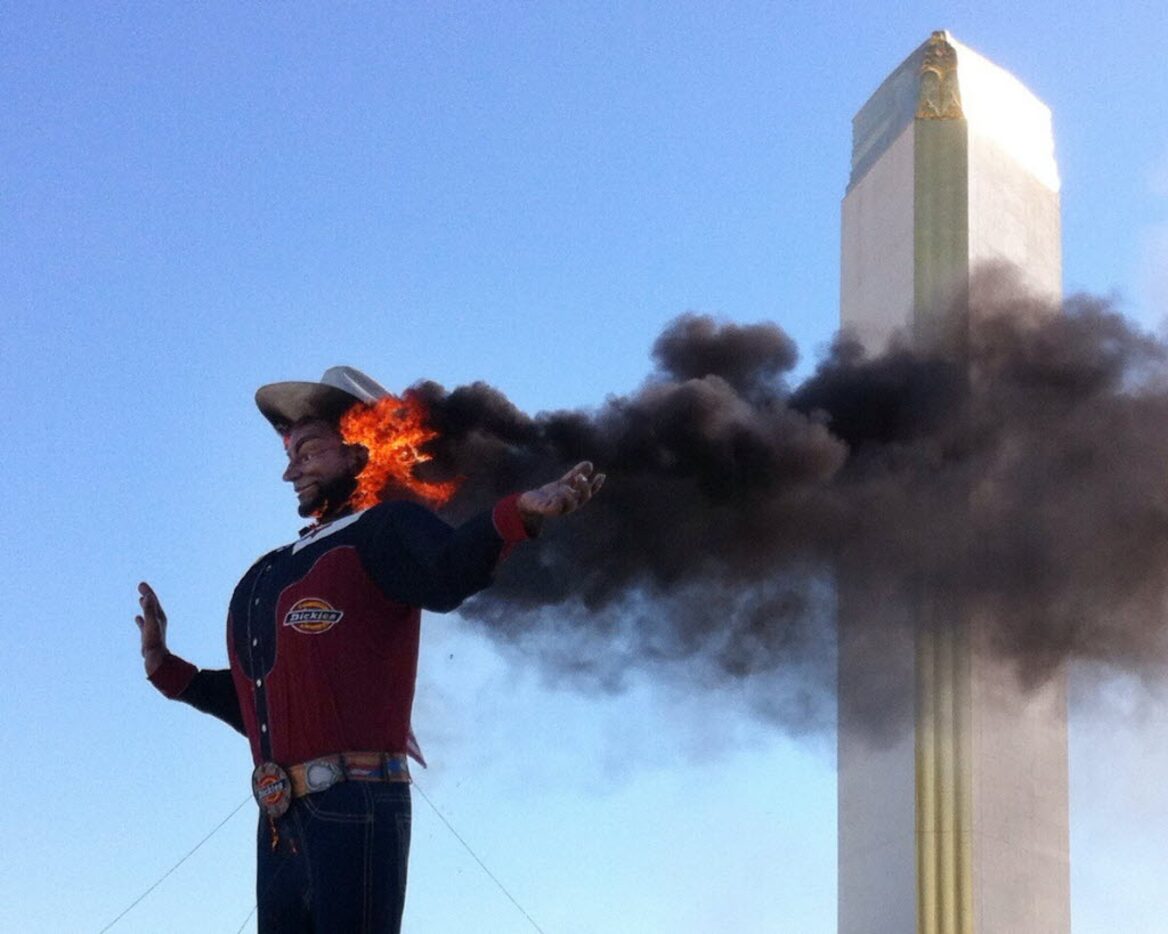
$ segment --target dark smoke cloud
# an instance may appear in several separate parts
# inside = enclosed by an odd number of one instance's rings
[[[787,385],[797,352],[776,324],[736,325],[688,314],[671,323],[653,346],[654,370],[639,390],[592,409],[526,415],[485,383],[447,390],[431,381],[417,385],[441,437],[432,447],[438,474],[468,478],[449,510],[452,519],[464,517],[510,491],[540,484],[587,458],[610,477],[601,494],[579,515],[548,525],[539,548],[520,549],[502,566],[497,584],[462,610],[498,637],[538,655],[554,674],[615,688],[634,670],[680,671],[692,682],[764,684],[753,695],[766,714],[795,732],[826,725],[834,696],[836,591],[865,610],[853,616],[879,639],[902,618],[882,610],[923,591],[963,609],[947,619],[988,618],[993,648],[1014,663],[1021,679],[1036,684],[1065,660],[1082,659],[1152,676],[1168,658],[1162,621],[1168,574],[1168,346],[1136,330],[1101,299],[1073,297],[1058,314],[1000,288],[993,301],[976,309],[960,359],[896,349],[872,359],[841,337],[803,385]]]

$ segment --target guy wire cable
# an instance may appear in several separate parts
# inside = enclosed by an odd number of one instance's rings
[[[485,873],[539,934],[546,934],[543,930],[496,876],[492,872],[425,793],[415,779],[411,784],[443,824],[458,841]],[[196,852],[230,820],[243,806],[254,798],[249,794],[227,815],[171,867],[103,928],[98,934],[105,934],[136,906],[141,902]],[[256,910],[254,905],[240,929],[241,932]]]
[[[197,851],[234,816],[244,805],[254,799],[250,794],[242,801],[191,849],[135,900],[101,930],[98,934],[104,934],[135,907]]]
[[[494,874],[488,868],[437,807],[433,803],[418,784],[415,778],[410,782],[431,809],[452,834],[462,845],[484,872],[523,915],[535,930],[541,934],[545,934],[533,918],[518,902]]]

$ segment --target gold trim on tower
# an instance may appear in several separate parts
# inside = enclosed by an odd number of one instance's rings
[[[970,646],[959,615],[932,605],[922,606],[917,641],[916,801],[917,821],[917,934],[973,934],[972,850]]]
[[[930,37],[919,72],[920,84],[916,118],[921,119],[961,119],[963,115],[958,78],[956,49],[949,43],[945,31],[934,31]]]

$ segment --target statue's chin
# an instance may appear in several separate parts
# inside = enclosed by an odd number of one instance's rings
[[[318,495],[298,505],[298,513],[303,518],[323,518],[335,512],[344,506],[357,488],[357,481],[355,477],[345,477],[318,491]]]

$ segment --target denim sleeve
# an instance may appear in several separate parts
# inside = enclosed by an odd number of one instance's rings
[[[176,698],[202,712],[207,713],[223,721],[240,733],[246,736],[237,694],[230,670],[226,669],[204,669],[196,672],[185,689]]]
[[[409,502],[395,502],[381,507],[375,521],[369,524],[361,552],[366,570],[386,596],[399,602],[439,612],[447,612],[457,608],[468,597],[489,585],[505,544],[490,511],[479,514],[458,527],[452,527],[424,507]]]

